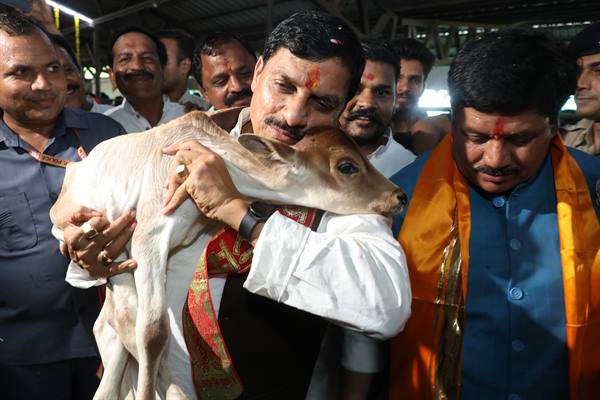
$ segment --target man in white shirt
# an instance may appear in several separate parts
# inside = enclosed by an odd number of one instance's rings
[[[360,215],[342,216],[326,213],[312,224],[299,223],[279,213],[267,213],[242,196],[233,185],[221,159],[194,141],[165,150],[187,166],[191,174],[183,181],[173,174],[164,212],[168,214],[190,195],[207,216],[221,221],[253,245],[254,251],[249,272],[208,278],[211,318],[218,318],[217,337],[214,342],[226,347],[225,354],[232,362],[194,362],[196,353],[205,347],[194,326],[184,330],[192,363],[191,371],[177,376],[188,392],[193,378],[198,396],[224,399],[237,398],[243,390],[243,397],[304,399],[326,325],[322,318],[379,339],[391,337],[402,328],[410,312],[410,290],[403,252],[392,236],[385,217],[378,215]],[[318,126],[336,126],[345,104],[356,91],[364,65],[364,57],[358,41],[350,29],[338,18],[320,12],[308,11],[295,14],[281,23],[269,36],[262,56],[257,62],[252,83],[253,94],[251,106],[240,113],[232,135],[250,132],[285,144],[302,146],[302,138],[307,131]],[[66,241],[82,266],[95,276],[106,276],[131,268],[135,263],[131,260],[103,265],[98,251],[103,250],[105,256],[116,257],[129,237],[134,216],[130,213],[119,218],[111,224],[103,217],[84,212],[71,217],[72,225],[63,227]],[[100,233],[91,240],[85,238],[79,225],[86,219]],[[184,314],[196,321],[191,302],[195,297],[191,291]]]
[[[199,85],[200,90],[207,101],[213,105],[213,109],[218,110],[236,106],[249,106],[252,94],[251,85],[254,68],[257,60],[254,51],[242,37],[232,33],[216,32],[202,39],[194,51],[193,64],[193,73]]]
[[[340,127],[355,140],[363,152],[380,172],[388,177],[413,161],[415,157],[411,152],[393,140],[390,127],[396,96],[396,84],[400,71],[400,66],[395,62],[396,58],[390,47],[380,41],[366,41],[361,44],[365,54],[366,62],[359,87],[355,95],[348,103],[340,119]]]
[[[194,48],[194,40],[192,36],[181,30],[174,29],[160,31],[158,34],[159,39],[165,47],[167,54],[167,62],[164,68],[163,80],[163,87],[164,93],[168,95],[171,101],[176,102],[184,106],[188,110],[208,110],[211,105],[200,97],[189,93],[188,88],[188,80],[191,73]]]
[[[111,81],[125,97],[122,104],[106,111],[105,114],[119,122],[128,133],[141,132],[176,118],[184,114],[184,106],[169,100],[168,96],[162,94],[163,88],[163,69],[167,60],[165,47],[155,36],[138,27],[128,27],[113,38],[110,47],[111,51],[112,67],[109,72]]]

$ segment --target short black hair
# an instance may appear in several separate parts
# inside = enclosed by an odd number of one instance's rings
[[[471,107],[481,112],[509,114],[533,110],[544,116],[548,116],[552,122],[556,124],[559,111],[569,96],[575,91],[577,76],[577,67],[574,59],[563,45],[551,39],[542,32],[526,29],[512,28],[485,34],[464,44],[451,64],[448,76],[448,85],[451,98],[452,112],[456,113],[466,107]]]
[[[361,41],[361,46],[367,61],[373,61],[387,64],[393,67],[396,80],[398,78],[400,71],[400,66],[392,49],[388,42],[378,39],[369,39]]]
[[[397,61],[399,64],[402,59],[409,60],[416,60],[422,63],[425,80],[427,78],[434,64],[435,60],[434,54],[429,51],[423,43],[411,38],[403,38],[401,39],[397,39],[391,42],[391,46],[397,57]]]
[[[169,29],[160,31],[157,35],[159,39],[172,39],[177,42],[178,52],[178,62],[188,58],[192,61],[194,50],[194,39],[191,35],[184,31],[179,29]]]
[[[48,35],[51,40],[53,44],[62,47],[66,51],[69,57],[78,70],[82,70],[76,56],[73,50],[66,40],[62,35],[54,34],[50,34]]]
[[[194,77],[200,86],[202,86],[202,66],[201,57],[202,55],[215,56],[219,54],[222,45],[233,42],[237,42],[252,56],[256,59],[256,53],[247,41],[236,33],[226,32],[216,32],[206,36],[199,41],[193,51],[192,64],[192,72]]]
[[[296,13],[283,21],[271,32],[266,41],[262,55],[265,64],[279,49],[284,48],[290,51],[295,57],[315,62],[333,58],[339,58],[344,66],[350,71],[351,80],[346,98],[347,102],[353,97],[359,85],[365,63],[364,53],[357,38],[351,29],[339,18],[320,11],[310,10]]]
[[[10,36],[16,37],[17,36],[29,35],[36,30],[39,30],[43,35],[48,36],[46,31],[39,22],[17,10],[9,10],[0,13],[0,29]]]
[[[134,32],[143,34],[149,37],[155,45],[157,50],[157,54],[161,65],[163,68],[166,64],[167,60],[167,56],[166,49],[164,45],[155,35],[144,29],[140,27],[134,26],[128,26],[114,35],[111,40],[109,48],[110,61],[111,65],[114,63],[114,57],[113,48],[116,41],[122,36],[128,33]]]

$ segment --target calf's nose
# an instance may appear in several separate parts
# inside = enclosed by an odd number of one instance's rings
[[[398,188],[393,191],[391,196],[390,196],[392,200],[392,214],[394,215],[400,213],[406,205],[407,203],[407,197],[405,193],[402,189]]]

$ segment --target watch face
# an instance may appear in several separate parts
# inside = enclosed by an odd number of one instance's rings
[[[261,222],[265,222],[275,211],[275,206],[265,203],[256,201],[250,204],[249,211],[258,218],[259,218]]]

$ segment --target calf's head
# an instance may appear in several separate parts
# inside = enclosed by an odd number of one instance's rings
[[[356,144],[343,132],[337,128],[328,127],[314,129],[306,133],[305,137],[293,146],[286,145],[253,135],[241,135],[238,141],[248,149],[270,170],[279,172],[275,181],[269,183],[270,188],[282,190],[291,195],[296,204],[301,204],[341,214],[366,213],[375,213],[388,216],[399,213],[406,202],[406,195],[402,190],[378,172],[362,154]]]

